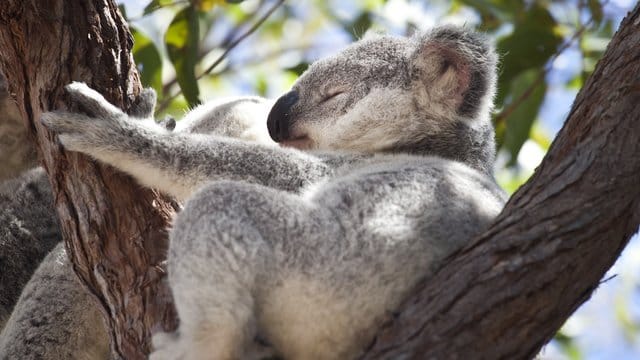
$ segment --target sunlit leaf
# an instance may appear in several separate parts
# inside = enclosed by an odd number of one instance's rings
[[[200,11],[207,12],[213,9],[215,6],[225,4],[225,3],[230,4],[237,4],[242,2],[244,0],[192,0],[190,1],[193,6]]]
[[[199,90],[195,73],[195,69],[198,59],[199,37],[199,23],[197,10],[192,6],[188,6],[177,13],[170,25],[165,35],[165,42],[169,57],[174,66],[178,83],[189,105],[194,106],[200,103],[199,96]]]
[[[254,87],[257,93],[257,95],[263,96],[263,97],[267,95],[268,86],[268,82],[265,76],[261,75],[262,76],[257,76],[255,79],[255,83]]]
[[[496,100],[498,104],[502,106],[513,79],[522,72],[531,69],[541,69],[556,52],[558,47],[562,41],[562,37],[555,31],[556,22],[547,9],[534,4],[516,24],[513,33],[498,42],[498,50],[502,57],[502,68],[498,85],[499,92]]]
[[[603,12],[602,3],[598,0],[588,0],[588,6],[591,13],[594,21],[596,24],[600,24],[603,18]]]
[[[523,12],[525,2],[521,1],[469,0],[457,0],[456,2],[466,5],[476,10],[480,16],[481,20],[481,29],[490,31],[496,29],[506,22],[512,22],[517,15]]]
[[[358,16],[354,21],[345,26],[345,30],[349,33],[354,40],[361,38],[365,33],[372,25],[371,12],[364,12]]]
[[[532,88],[532,87],[539,75],[539,70],[528,70],[517,77],[513,82],[510,93],[512,101],[519,101],[524,94],[526,94],[524,100],[516,105],[506,119],[506,126],[503,145],[510,155],[510,160],[508,165],[514,165],[524,142],[528,139],[532,125],[537,116],[546,92],[546,83],[543,79],[542,83]],[[508,104],[507,107],[514,105]]]
[[[584,358],[580,349],[572,337],[565,334],[561,331],[560,331],[555,335],[554,339],[557,345],[561,348],[562,352],[568,356],[572,360],[580,360]]]
[[[173,4],[176,1],[172,0],[152,0],[145,8],[143,14],[146,15],[162,7]]]
[[[142,84],[146,87],[153,87],[159,95],[162,91],[162,62],[160,54],[154,43],[145,35],[136,28],[131,28],[134,39],[133,55],[139,71],[140,72]]]
[[[309,63],[305,62],[301,62],[295,66],[284,69],[284,70],[289,71],[290,71],[296,74],[296,76],[300,76],[309,66]]]
[[[539,122],[535,122],[530,132],[530,139],[533,141],[544,150],[547,151],[551,144],[552,140],[546,132],[539,126]]]
[[[585,80],[582,73],[579,73],[570,80],[566,85],[567,89],[571,89],[578,90],[583,86]]]

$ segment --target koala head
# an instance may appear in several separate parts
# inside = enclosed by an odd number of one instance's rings
[[[316,62],[298,79],[291,91],[279,98],[269,113],[267,125],[271,138],[281,144],[302,149],[337,150],[364,152],[401,152],[428,155],[436,155],[464,162],[478,169],[491,171],[495,149],[493,128],[489,119],[495,88],[496,55],[492,45],[481,35],[466,29],[446,26],[409,38],[386,36],[367,37],[333,56]]]

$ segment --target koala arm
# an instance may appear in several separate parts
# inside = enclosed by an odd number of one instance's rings
[[[296,191],[302,186],[327,174],[330,167],[319,158],[299,151],[245,142],[240,140],[208,135],[170,132],[155,124],[144,122],[132,121],[119,109],[105,100],[100,94],[81,83],[72,83],[66,87],[69,95],[88,115],[60,112],[51,112],[43,115],[42,121],[45,126],[58,133],[60,141],[67,150],[82,152],[132,175],[143,185],[157,188],[180,199],[186,199],[194,191],[207,181],[223,179],[241,180],[289,191]]]

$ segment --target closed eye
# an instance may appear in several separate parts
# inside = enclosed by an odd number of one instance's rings
[[[344,91],[342,90],[334,90],[336,91],[332,91],[326,94],[320,102],[320,103],[324,103],[344,93]]]

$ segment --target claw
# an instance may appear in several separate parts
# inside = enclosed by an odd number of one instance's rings
[[[65,87],[66,90],[74,102],[78,103],[84,112],[85,111],[89,116],[102,118],[120,114],[122,114],[121,110],[107,101],[102,95],[85,84],[80,82],[73,82]]]

